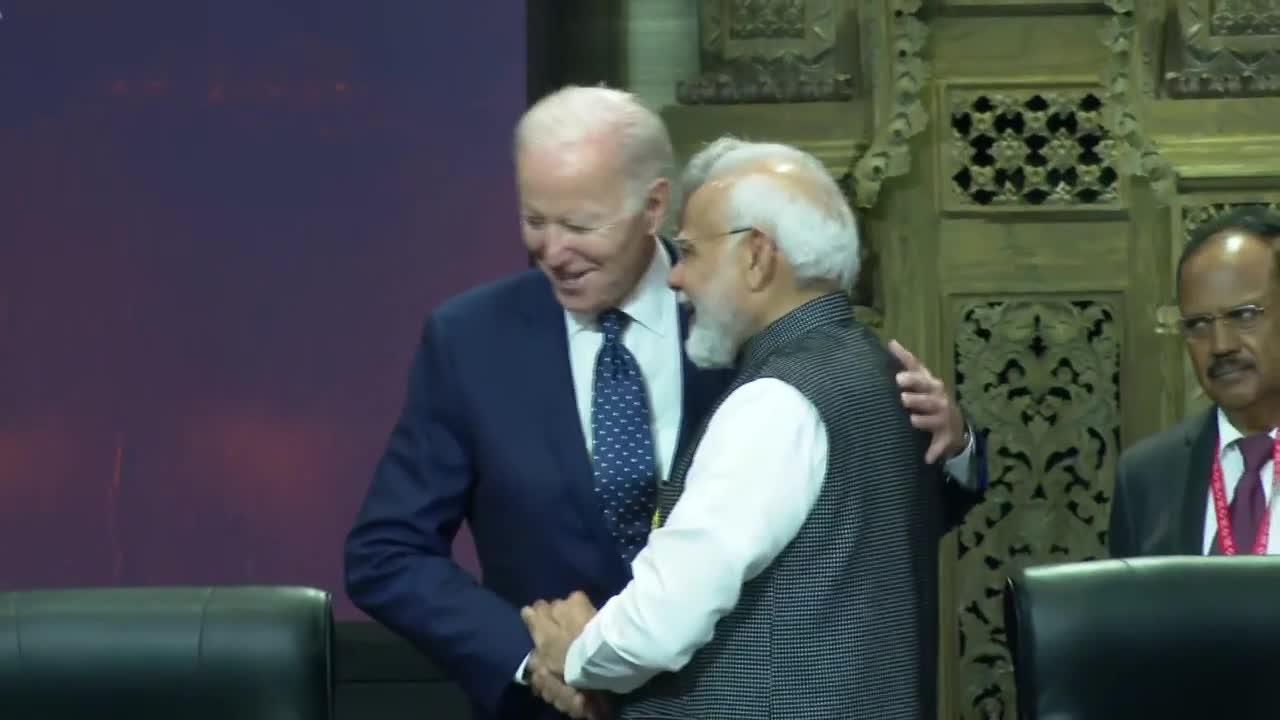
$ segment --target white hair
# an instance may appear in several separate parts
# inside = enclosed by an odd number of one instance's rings
[[[774,143],[752,143],[726,137],[710,145],[692,159],[683,179],[692,183],[683,187],[686,198],[702,185],[740,171],[742,175],[730,188],[726,205],[727,221],[730,228],[751,227],[759,229],[772,237],[800,283],[833,282],[847,290],[854,288],[860,268],[860,237],[853,212],[840,189],[823,164],[811,155],[791,146]],[[748,166],[767,161],[787,162],[796,165],[808,192],[799,192],[795,183],[785,181],[766,171],[753,172]]]
[[[748,143],[730,135],[725,135],[710,143],[692,157],[686,164],[680,179],[681,200],[676,209],[677,218],[681,217],[690,196],[707,181],[712,169],[720,159],[730,152],[741,148]]]
[[[570,85],[545,96],[526,111],[516,126],[513,150],[518,158],[523,150],[535,146],[553,146],[579,143],[605,136],[616,141],[628,188],[628,203],[633,209],[644,202],[644,194],[655,181],[670,178],[674,164],[674,155],[669,134],[660,117],[640,103],[631,93],[602,86],[588,87]]]

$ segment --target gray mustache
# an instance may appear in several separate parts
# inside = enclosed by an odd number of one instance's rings
[[[1212,379],[1232,372],[1249,369],[1253,367],[1252,363],[1236,358],[1224,358],[1211,363],[1208,369],[1207,373]]]

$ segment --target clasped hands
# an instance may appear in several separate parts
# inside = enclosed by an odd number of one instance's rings
[[[608,700],[603,694],[577,690],[565,684],[564,675],[565,661],[570,646],[596,613],[596,609],[583,592],[575,592],[566,599],[550,601],[540,600],[522,609],[521,616],[533,639],[535,647],[528,660],[527,677],[534,693],[563,713],[577,719],[604,720],[611,715]]]

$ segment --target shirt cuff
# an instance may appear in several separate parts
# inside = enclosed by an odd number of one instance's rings
[[[522,685],[527,685],[525,678],[525,671],[531,655],[526,655],[524,659],[521,662],[516,671],[514,679],[517,684]]]
[[[564,682],[571,687],[581,688],[584,682],[588,680],[586,673],[588,659],[605,644],[600,628],[601,624],[598,613],[583,629],[582,633],[571,643],[567,651],[564,666]]]
[[[639,667],[623,658],[605,639],[602,620],[604,611],[608,610],[607,604],[584,628],[582,633],[571,644],[565,657],[564,678],[565,684],[579,690],[601,690],[625,694],[637,689],[655,675],[657,671]]]
[[[977,490],[977,479],[971,476],[970,469],[974,448],[975,434],[970,429],[968,443],[963,451],[945,462],[944,467],[946,474],[956,482],[971,490]]]

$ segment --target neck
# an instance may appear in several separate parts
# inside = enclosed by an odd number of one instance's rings
[[[1255,434],[1266,433],[1280,425],[1280,404],[1273,402],[1261,402],[1248,407],[1232,410],[1224,409],[1224,413],[1233,426],[1243,435],[1247,436]]]
[[[590,314],[592,317],[611,308],[619,308],[636,293],[641,283],[648,272],[658,245],[656,239],[648,236],[644,242],[642,251],[635,268],[623,284],[627,289],[623,295],[612,299],[607,303]]]

